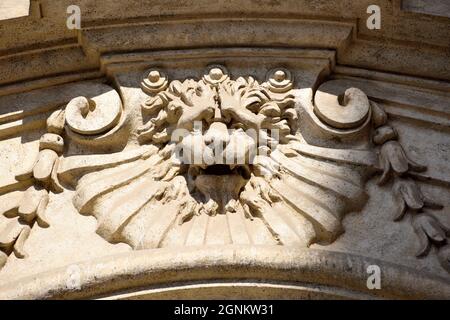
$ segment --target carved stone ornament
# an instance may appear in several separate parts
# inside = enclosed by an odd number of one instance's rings
[[[0,0],[0,299],[414,299],[450,299],[450,41],[450,0],[305,1],[203,0],[163,1],[108,1]]]
[[[171,70],[166,68],[150,68],[143,73],[132,99],[124,103],[127,92],[104,84],[89,85],[89,89],[80,95],[71,94],[71,98],[50,113],[46,119],[46,132],[40,137],[37,157],[14,175],[18,187],[2,196],[0,206],[0,268],[12,257],[23,259],[27,257],[26,243],[33,229],[51,227],[46,208],[60,196],[70,200],[79,215],[95,217],[97,234],[109,244],[126,244],[133,250],[241,245],[304,248],[332,245],[345,231],[343,220],[346,214],[361,212],[369,200],[367,184],[374,179],[377,190],[389,190],[394,202],[391,215],[393,221],[407,220],[417,237],[417,257],[422,258],[434,251],[443,269],[449,271],[449,229],[438,217],[444,207],[424,194],[415,180],[428,169],[409,158],[399,141],[400,133],[391,125],[385,109],[356,87],[342,87],[342,81],[330,80],[319,84],[315,90],[303,88],[296,83],[296,74],[283,67],[268,69],[262,81],[250,75],[233,76],[224,65],[210,64],[200,77],[170,79]],[[132,141],[125,149],[123,141]]]
[[[250,76],[231,79],[224,66],[211,66],[201,80],[190,79],[170,81],[169,86],[156,75],[160,72],[151,70],[145,73],[156,77],[143,79],[142,88],[152,88],[150,95],[142,104],[142,112],[150,118],[138,131],[140,144],[151,146],[139,156],[125,152],[108,156],[108,166],[115,165],[104,174],[86,175],[78,182],[73,202],[80,213],[94,215],[98,221],[97,233],[110,242],[126,242],[135,249],[215,244],[268,244],[308,246],[314,242],[331,243],[342,231],[341,219],[347,211],[360,209],[365,204],[364,179],[377,165],[376,154],[370,150],[334,150],[332,155],[328,154],[328,149],[307,144],[297,127],[298,114],[289,71],[285,70],[270,71],[266,82],[260,83]],[[72,161],[81,161],[70,157],[63,160],[57,175],[63,180],[72,183],[75,176],[68,168],[74,168]],[[99,166],[100,156],[86,156],[84,160],[85,171]],[[133,163],[115,166],[126,161]],[[370,108],[366,97],[366,109]]]
[[[323,83],[312,96],[300,95],[291,72],[284,68],[269,70],[265,82],[260,82],[251,76],[233,78],[223,65],[210,65],[201,79],[170,80],[162,69],[150,69],[145,72],[140,86],[146,95],[140,106],[144,123],[136,130],[139,147],[114,153],[65,156],[64,129],[74,142],[82,144],[97,138],[108,139],[123,126],[122,103],[117,92],[104,86],[98,88],[96,95],[75,97],[63,108],[52,113],[47,121],[47,133],[41,137],[39,154],[31,167],[16,175],[17,180],[33,182],[27,190],[19,193],[1,210],[5,219],[0,230],[0,260],[3,265],[12,252],[19,258],[25,257],[24,244],[32,228],[49,226],[45,213],[50,193],[59,193],[74,187],[73,204],[80,214],[94,216],[97,221],[97,233],[109,243],[126,243],[135,249],[228,244],[277,245],[307,247],[314,243],[325,245],[334,242],[344,230],[342,220],[347,213],[361,210],[368,200],[364,183],[374,175],[380,175],[379,184],[383,185],[391,180],[398,208],[393,220],[400,220],[407,212],[414,216],[413,222],[420,244],[419,256],[427,255],[432,245],[441,248],[439,255],[443,266],[448,269],[448,229],[431,215],[422,212],[425,208],[438,209],[443,207],[424,196],[408,172],[426,170],[408,158],[398,141],[398,134],[388,123],[385,111],[356,87],[338,93],[333,81]],[[310,143],[313,133],[323,140],[350,137],[346,148],[336,148]],[[302,126],[301,116],[319,131]]]

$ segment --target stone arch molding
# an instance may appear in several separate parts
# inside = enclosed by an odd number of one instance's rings
[[[52,225],[46,210],[50,199],[69,193],[72,204],[79,214],[96,217],[96,233],[109,244],[126,243],[134,250],[153,249],[168,251],[186,247],[234,246],[307,248],[314,244],[326,246],[338,241],[344,232],[343,219],[349,213],[362,212],[369,198],[366,184],[375,180],[378,188],[389,189],[394,199],[392,220],[401,221],[406,215],[416,235],[417,257],[435,255],[444,269],[449,270],[449,229],[436,218],[444,206],[424,195],[416,180],[426,177],[427,168],[413,161],[399,142],[399,135],[383,106],[372,99],[360,88],[348,85],[345,79],[331,78],[330,61],[324,54],[319,69],[283,62],[259,66],[256,75],[232,59],[229,63],[203,58],[188,72],[179,71],[179,65],[170,61],[159,64],[106,57],[104,66],[109,82],[95,81],[67,85],[68,94],[45,115],[45,131],[39,139],[39,151],[35,160],[14,175],[13,181],[1,186],[0,267],[10,258],[25,259],[28,238],[33,228],[47,228]],[[227,156],[233,159],[231,163],[226,162]]]

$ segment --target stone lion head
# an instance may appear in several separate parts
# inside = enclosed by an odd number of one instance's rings
[[[140,154],[140,149],[131,149],[105,159],[94,158],[89,162],[106,161],[112,164],[102,171],[86,175],[79,181],[74,199],[74,205],[81,213],[94,215],[98,220],[97,233],[111,242],[126,242],[134,248],[152,248],[191,245],[224,244],[287,244],[308,245],[314,242],[331,242],[342,231],[341,216],[361,203],[365,195],[359,168],[341,162],[356,158],[347,150],[334,150],[330,155],[328,148],[312,146],[305,142],[300,132],[297,108],[305,108],[297,103],[291,75],[286,69],[271,70],[263,83],[250,76],[231,79],[223,66],[212,66],[202,78],[169,81],[163,71],[153,70],[146,73],[140,88],[147,94],[142,103],[143,125],[137,129],[138,142],[146,151]]]
[[[213,66],[201,80],[197,81],[190,79],[181,82],[177,80],[167,83],[159,71],[151,71],[142,86],[151,96],[142,105],[143,111],[150,116],[150,120],[138,130],[141,143],[152,143],[160,145],[163,153],[170,153],[170,160],[159,165],[155,178],[168,181],[179,175],[185,175],[189,190],[198,195],[206,205],[204,209],[210,214],[223,213],[229,210],[235,210],[241,193],[245,189],[247,184],[262,184],[265,179],[270,179],[278,174],[278,166],[268,155],[280,144],[286,144],[295,132],[297,116],[293,95],[288,91],[291,87],[290,74],[284,70],[274,71],[268,82],[260,83],[252,77],[240,77],[236,80],[231,80],[223,67]],[[162,90],[156,93],[149,89],[158,82]],[[268,200],[277,198],[274,193],[268,195]]]

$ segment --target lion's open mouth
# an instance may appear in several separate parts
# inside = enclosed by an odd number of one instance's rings
[[[217,164],[204,167],[191,165],[189,171],[196,189],[203,195],[205,204],[210,211],[215,214],[220,212],[223,213],[236,210],[237,201],[240,193],[249,180],[251,176],[250,170],[248,165],[234,165]]]
[[[198,176],[202,175],[215,176],[225,176],[238,175],[247,180],[249,179],[251,174],[250,169],[248,165],[236,165],[218,164],[207,166],[203,168],[199,166],[193,166],[192,164],[189,170],[189,173],[195,181]]]

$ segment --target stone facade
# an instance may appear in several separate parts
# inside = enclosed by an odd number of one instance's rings
[[[210,1],[65,1],[31,0],[29,16],[0,20],[0,298],[53,299],[92,298],[125,299],[192,298],[286,298],[303,299],[450,298],[450,20],[446,1],[434,1],[431,8],[421,6],[421,1],[377,1],[381,11],[381,28],[372,30],[365,26],[371,1],[289,1],[276,2],[228,1],[220,5]],[[81,29],[67,28],[67,7],[75,2],[81,9]]]

